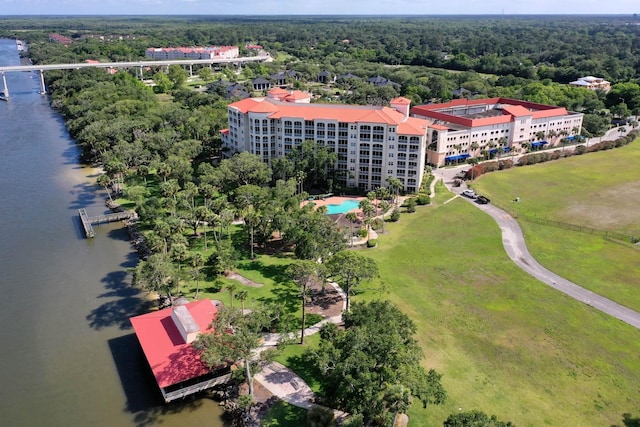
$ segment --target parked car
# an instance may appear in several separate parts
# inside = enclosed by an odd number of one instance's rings
[[[476,199],[478,197],[476,193],[473,190],[467,189],[462,192],[463,197],[464,196],[472,199]]]
[[[476,198],[476,202],[480,204],[486,204],[490,203],[490,199],[484,196],[479,196]]]

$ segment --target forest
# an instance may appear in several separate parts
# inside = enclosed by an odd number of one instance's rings
[[[640,19],[636,16],[593,17],[585,16],[506,17],[500,16],[462,17],[199,17],[72,17],[12,18],[0,20],[0,36],[28,41],[27,56],[35,63],[73,63],[87,60],[116,61],[143,59],[147,47],[206,45],[238,45],[246,55],[245,44],[260,44],[276,59],[273,63],[251,64],[242,69],[198,69],[194,78],[179,66],[171,66],[166,75],[158,69],[145,70],[144,83],[132,72],[105,73],[103,69],[46,72],[52,106],[61,113],[71,136],[78,142],[84,161],[102,166],[104,173],[98,180],[106,192],[140,214],[139,230],[145,242],[139,266],[132,271],[134,285],[165,295],[169,301],[186,286],[195,286],[197,296],[201,281],[221,287],[220,278],[241,260],[273,251],[273,236],[279,236],[279,249],[289,250],[302,269],[305,261],[324,259],[328,265],[367,265],[368,272],[376,269],[361,259],[339,263],[348,245],[344,230],[309,204],[300,206],[310,193],[347,192],[355,190],[335,187],[334,154],[307,141],[289,156],[269,166],[247,152],[225,160],[219,132],[227,125],[227,105],[234,100],[215,80],[240,84],[249,93],[259,95],[249,86],[252,78],[294,69],[301,77],[286,83],[292,87],[311,91],[319,102],[332,102],[384,104],[401,94],[417,104],[443,101],[462,96],[477,97],[502,96],[561,106],[585,114],[583,136],[603,135],[612,120],[640,114]],[[394,379],[392,375],[365,375],[357,380],[363,388],[376,389],[375,381],[388,383],[426,403],[439,403],[446,398],[436,371],[425,372],[416,361],[422,357],[413,340],[407,340],[408,364],[392,367],[406,374]],[[397,396],[348,394],[340,377],[330,377],[332,403],[364,415],[363,421],[382,425],[389,422]],[[387,204],[361,203],[367,230],[381,209],[391,210],[398,192],[398,183],[390,179],[386,187],[366,196]],[[608,93],[570,87],[565,84],[587,74],[605,78],[613,84]],[[265,328],[289,331],[298,326],[280,306],[268,307],[270,323]],[[328,354],[338,345],[351,346],[350,333],[322,343]],[[55,32],[75,40],[68,46],[48,42],[48,34]],[[378,75],[396,83],[380,88],[365,80]],[[326,69],[335,79],[334,84],[319,83],[318,74]],[[379,329],[376,325],[359,325],[356,311],[350,319],[355,326]],[[399,316],[393,307],[383,307],[392,319]],[[415,329],[407,320],[405,336]],[[240,219],[241,223],[235,233],[232,222]]]

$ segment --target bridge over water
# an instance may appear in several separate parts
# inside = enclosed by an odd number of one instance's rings
[[[231,58],[197,59],[161,60],[154,60],[115,62],[85,63],[60,64],[25,65],[13,66],[0,66],[0,74],[2,78],[4,98],[9,99],[9,92],[5,74],[9,72],[26,72],[37,71],[40,76],[40,93],[46,93],[46,89],[43,75],[46,70],[71,70],[85,68],[125,69],[136,68],[140,70],[140,76],[144,67],[159,66],[167,67],[174,65],[188,66],[191,76],[193,73],[193,65],[229,64],[241,65],[251,62],[264,62],[271,57],[267,55],[243,57]]]

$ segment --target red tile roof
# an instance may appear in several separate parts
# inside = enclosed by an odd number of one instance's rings
[[[375,123],[391,125],[398,125],[398,133],[412,135],[425,135],[429,121],[422,119],[405,116],[396,110],[389,107],[373,106],[362,106],[331,104],[311,104],[283,103],[262,98],[249,98],[229,104],[229,108],[234,108],[245,114],[252,112],[267,112],[275,106],[276,110],[267,118],[276,119],[284,119],[288,118],[306,120],[333,120],[341,122],[360,123]],[[269,103],[271,106],[260,105]]]
[[[490,98],[486,99],[461,99],[453,100],[447,103],[422,105],[413,107],[410,113],[461,125],[467,127],[476,127],[506,123],[515,120],[515,117],[519,117],[531,115],[533,119],[559,116],[563,116],[568,114],[567,110],[563,107],[552,106],[525,101],[506,98]],[[439,111],[455,107],[481,105],[486,105],[501,104],[503,110],[501,115],[479,118],[473,118],[457,116],[444,112]]]
[[[200,359],[198,352],[189,344],[185,343],[171,316],[173,308],[168,308],[131,318],[130,320],[159,387],[164,388],[208,373],[210,369]],[[199,327],[204,332],[210,331],[210,325],[217,309],[211,300],[206,299],[188,303],[185,306]]]
[[[390,101],[390,104],[410,104],[411,102],[412,101],[407,98],[403,97],[399,97],[395,98]]]

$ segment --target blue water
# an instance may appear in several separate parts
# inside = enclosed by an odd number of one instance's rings
[[[339,214],[348,212],[355,209],[359,208],[359,201],[353,200],[346,200],[339,204],[330,204],[326,205],[328,214]]]

